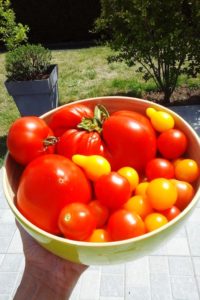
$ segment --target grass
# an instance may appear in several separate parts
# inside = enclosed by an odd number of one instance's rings
[[[110,64],[107,63],[107,57],[111,54],[111,50],[106,47],[90,47],[90,48],[71,50],[60,50],[52,51],[53,57],[53,63],[58,64],[59,74],[58,84],[59,86],[59,97],[60,105],[73,101],[90,97],[109,95],[125,95],[129,96],[142,97],[143,93],[157,89],[153,81],[146,82],[142,79],[142,75],[136,72],[134,67],[129,67],[123,63],[118,63],[114,62]],[[0,54],[0,128],[0,165],[1,167],[6,150],[6,138],[8,130],[11,124],[19,115],[18,111],[12,99],[8,94],[4,86],[4,81],[6,80],[5,71],[5,54]],[[192,87],[199,86],[199,78],[195,79],[188,79],[182,76],[179,80],[179,84],[186,84]]]

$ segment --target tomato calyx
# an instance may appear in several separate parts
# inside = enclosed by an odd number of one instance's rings
[[[59,139],[57,137],[53,136],[48,136],[48,137],[44,139],[43,144],[46,149],[47,147],[55,145],[58,141]]]
[[[109,114],[106,108],[102,105],[96,105],[94,109],[94,116],[93,118],[87,117],[83,117],[81,122],[77,125],[77,128],[86,130],[86,131],[90,132],[95,131],[99,133],[99,135],[102,131],[102,127],[104,122],[109,116]]]

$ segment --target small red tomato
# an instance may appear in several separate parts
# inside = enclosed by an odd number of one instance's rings
[[[156,158],[151,160],[150,160],[147,164],[145,172],[146,172],[147,179],[150,181],[156,178],[165,178],[170,179],[174,177],[174,167],[172,163],[168,160],[163,158]]]
[[[131,190],[130,185],[127,179],[123,177],[116,172],[111,172],[111,173],[103,175],[95,182],[95,193],[96,197],[100,202],[103,205],[111,209],[115,209],[119,208],[129,199],[131,194]]]
[[[176,207],[178,207],[181,211],[187,207],[187,206],[191,201],[195,193],[195,191],[193,187],[190,183],[174,179],[169,180],[176,186],[178,195],[177,197],[176,204],[175,202]]]
[[[88,207],[88,206],[82,203],[75,203],[75,202],[68,205],[62,209],[59,215],[58,222],[58,227],[65,237],[69,239],[82,241],[87,239],[92,233],[96,226],[96,223],[95,218]]]
[[[188,143],[186,135],[180,130],[176,129],[170,129],[160,134],[157,140],[157,146],[160,153],[161,153],[164,158],[171,159],[175,159],[183,155],[187,148],[187,145]]]
[[[88,205],[92,213],[95,217],[97,224],[96,228],[101,228],[105,224],[107,220],[109,215],[109,211],[107,207],[104,205],[99,202],[101,201],[96,200],[92,200]]]
[[[146,231],[144,223],[141,218],[138,214],[134,212],[130,212],[124,209],[122,209],[115,211],[110,217],[108,223],[107,229],[112,240],[115,241],[123,240],[139,236],[143,234],[145,234]]]
[[[168,220],[169,221],[170,221],[179,215],[181,211],[180,210],[178,207],[174,206],[172,206],[172,207],[166,210],[162,211],[162,213]]]

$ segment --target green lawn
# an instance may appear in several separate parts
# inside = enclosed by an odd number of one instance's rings
[[[106,47],[92,47],[88,48],[75,50],[60,50],[52,51],[53,57],[53,63],[58,64],[59,72],[59,97],[60,105],[72,101],[89,97],[108,95],[127,95],[131,96],[142,97],[144,92],[154,90],[156,89],[155,84],[151,81],[147,83],[142,79],[142,75],[135,72],[135,68],[130,68],[123,63],[107,63],[107,57],[112,51]],[[0,54],[0,127],[0,165],[2,164],[6,149],[5,142],[9,126],[19,115],[18,111],[12,99],[8,94],[4,86],[5,76],[5,69],[4,64],[5,58],[5,54]],[[180,77],[179,84],[183,83],[192,86],[199,86],[199,78],[190,80],[188,80],[184,77]]]

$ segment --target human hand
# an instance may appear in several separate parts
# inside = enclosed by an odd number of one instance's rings
[[[16,223],[18,228],[22,239],[24,255],[25,255],[25,269],[21,284],[20,285],[14,299],[16,300],[20,299],[21,300],[26,299],[30,295],[30,291],[25,291],[28,282],[28,286],[32,281],[34,288],[34,290],[38,289],[40,290],[40,294],[30,299],[36,299],[40,300],[45,299],[51,300],[51,293],[52,295],[52,299],[68,299],[72,291],[80,276],[87,268],[87,266],[79,264],[74,263],[63,259],[51,253],[40,246],[23,228],[17,221]]]

